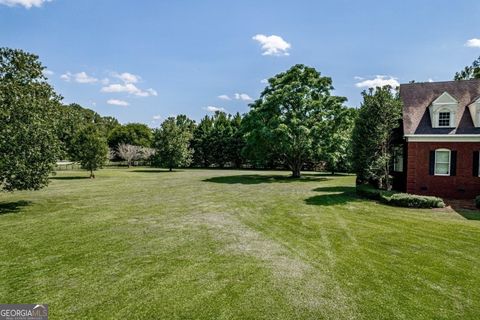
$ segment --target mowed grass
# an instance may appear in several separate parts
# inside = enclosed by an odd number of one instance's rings
[[[181,170],[171,173],[161,170],[135,168],[101,170],[95,180],[83,179],[88,173],[75,171],[59,172],[48,187],[40,191],[0,194],[0,303],[49,303],[50,319],[411,319],[479,319],[480,312],[480,224],[478,211],[464,214],[468,219],[450,209],[426,210],[396,208],[357,198],[354,192],[354,177],[307,174],[300,180],[289,180],[287,172],[214,170]]]

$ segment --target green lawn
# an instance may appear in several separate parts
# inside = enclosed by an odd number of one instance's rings
[[[183,170],[171,173],[159,170],[133,168],[101,170],[95,180],[85,179],[87,172],[60,172],[43,191],[0,194],[0,303],[49,303],[51,319],[430,319],[479,319],[480,312],[480,214],[473,212],[459,214],[451,210],[417,210],[390,207],[357,198],[354,193],[354,177],[306,174],[302,180],[290,180],[285,172],[214,170]]]

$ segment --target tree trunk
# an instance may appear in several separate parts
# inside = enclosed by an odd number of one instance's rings
[[[94,176],[93,170],[90,170],[90,179],[95,179],[95,174]]]
[[[169,167],[169,171],[172,172],[173,170],[173,168],[171,167]]]
[[[293,169],[292,172],[292,177],[295,178],[300,178],[301,176],[300,170],[296,168],[297,169]]]
[[[290,162],[289,161],[289,165],[292,171],[292,177],[295,178],[300,178],[301,176],[301,171],[303,164],[303,162],[297,158]]]

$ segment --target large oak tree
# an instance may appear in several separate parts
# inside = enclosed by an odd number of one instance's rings
[[[246,154],[261,159],[265,159],[274,155],[280,157],[292,172],[292,177],[300,177],[302,167],[307,160],[313,158],[320,149],[322,133],[335,118],[343,115],[341,111],[346,98],[330,95],[333,88],[331,78],[323,76],[313,68],[302,65],[296,65],[287,71],[279,74],[269,80],[269,84],[262,93],[260,98],[251,105],[251,109],[244,119],[244,123],[246,131]]]

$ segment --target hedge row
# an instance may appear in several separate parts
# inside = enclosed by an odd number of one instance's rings
[[[414,195],[405,193],[401,193],[376,189],[371,186],[367,185],[358,185],[356,189],[359,196],[378,201],[390,205],[402,207],[417,208],[441,208],[446,207],[442,199],[437,197],[427,196]],[[480,196],[477,199],[479,203],[480,201]]]
[[[476,197],[475,200],[476,207],[480,209],[480,195]]]

